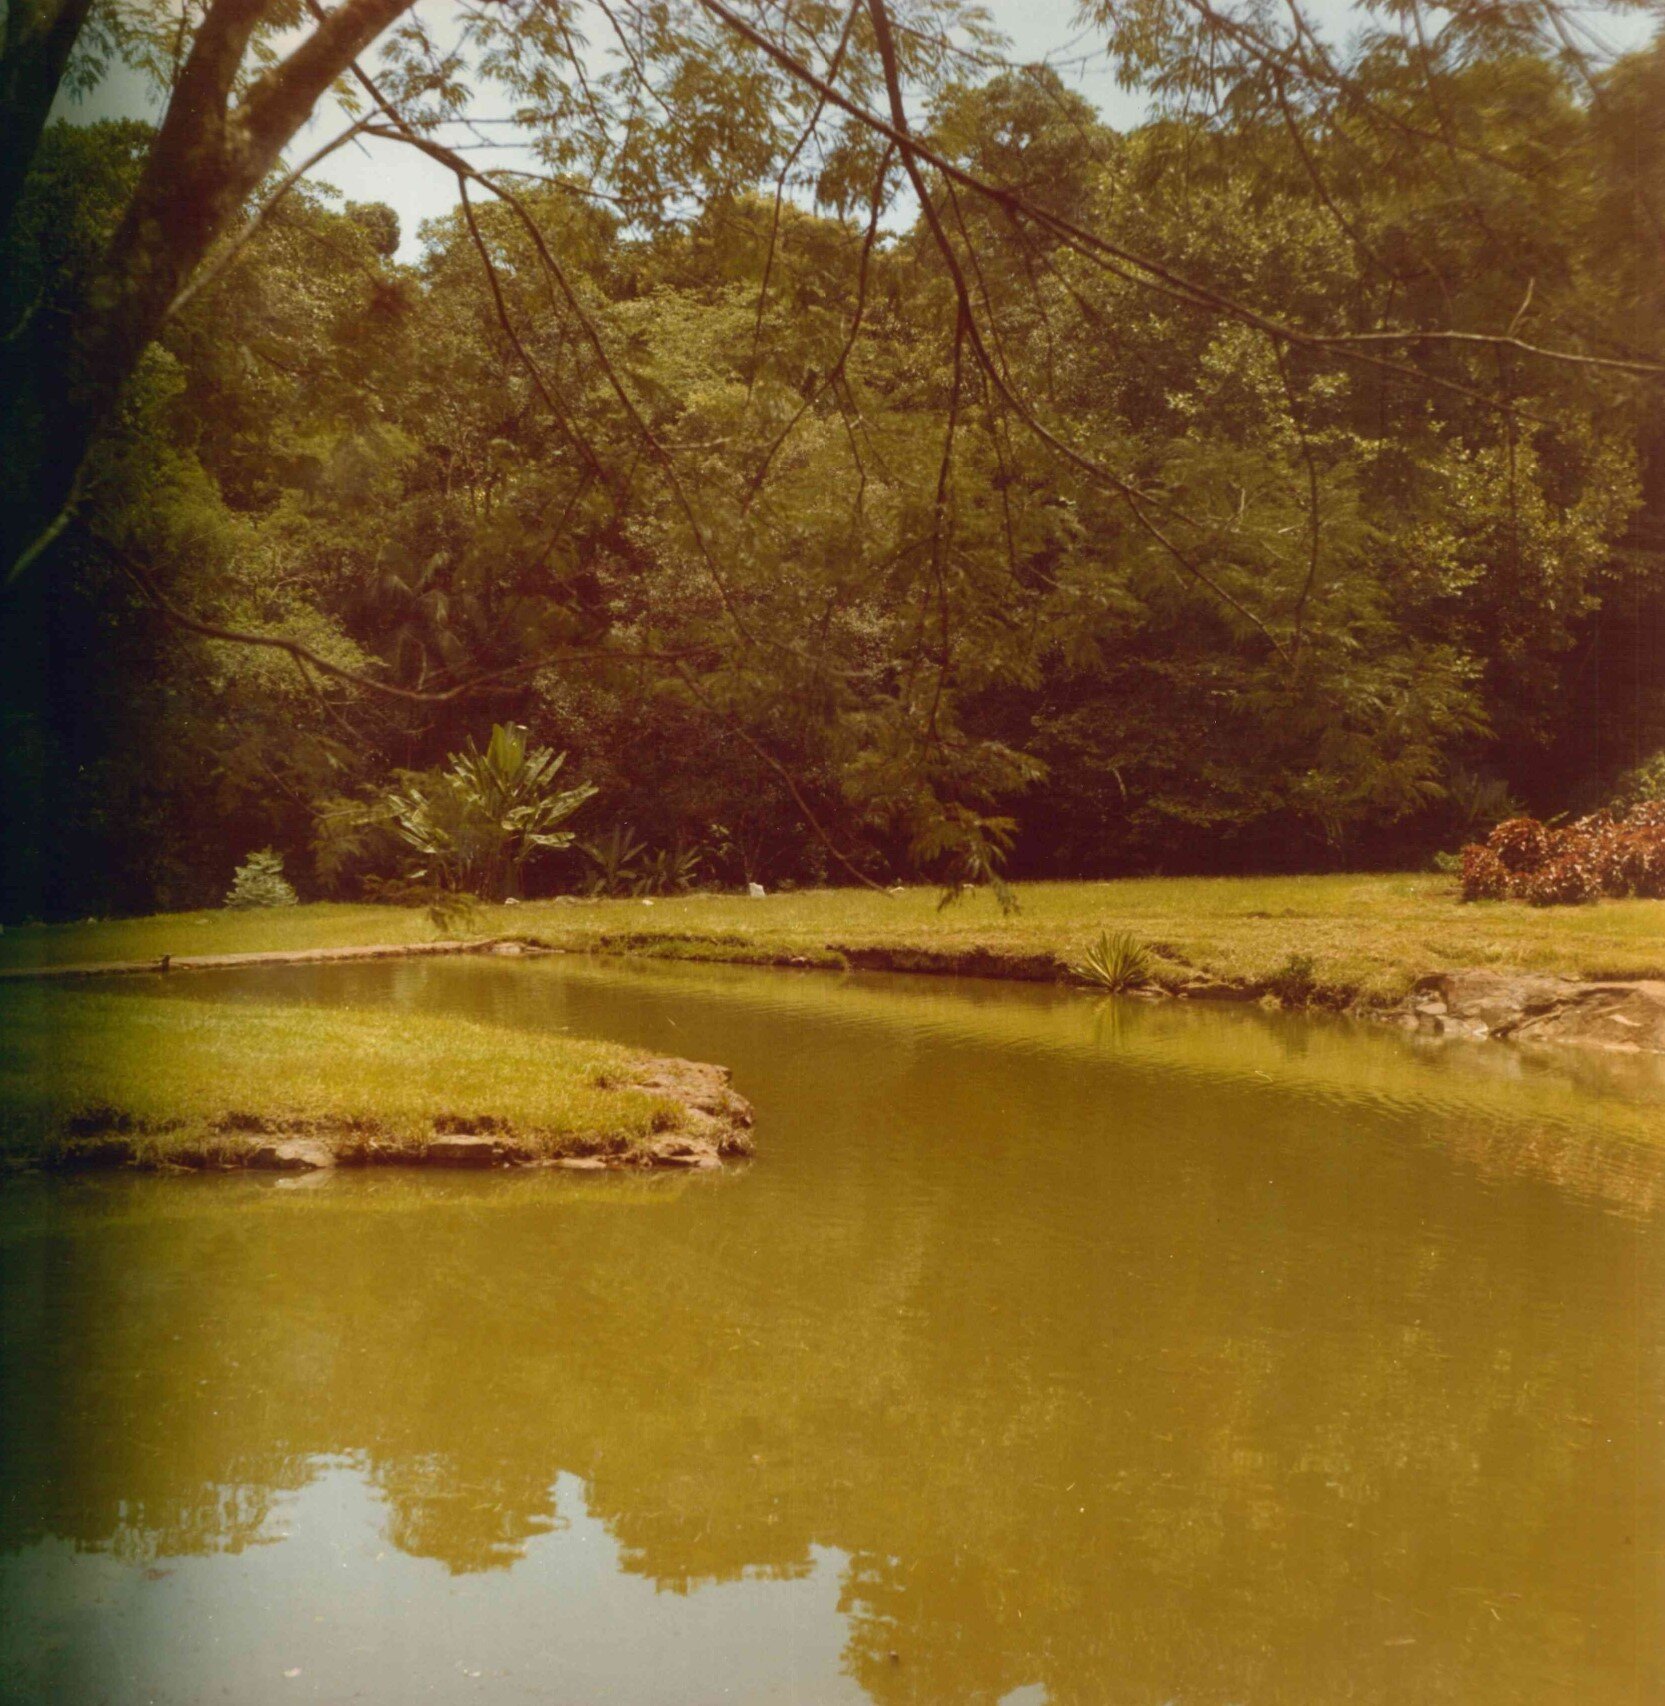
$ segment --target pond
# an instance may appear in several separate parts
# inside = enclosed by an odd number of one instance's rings
[[[1648,1064],[1429,1042],[1382,1028],[963,981],[596,961],[463,959],[201,975],[169,983],[194,995],[443,1009],[725,1062],[758,1110],[759,1159],[715,1178],[365,1173],[301,1179],[112,1177],[12,1182],[0,1196],[3,1309],[0,1689],[25,1701],[1116,1702],[1218,1706],[1643,1702],[1665,1698],[1665,1152],[1642,1141],[1665,1126],[1665,1078]]]

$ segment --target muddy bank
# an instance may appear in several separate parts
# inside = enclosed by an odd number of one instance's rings
[[[370,1122],[281,1122],[244,1114],[232,1115],[191,1134],[142,1128],[113,1109],[87,1115],[45,1153],[7,1158],[8,1171],[64,1171],[120,1167],[157,1171],[260,1171],[307,1174],[331,1168],[388,1165],[478,1169],[554,1167],[575,1171],[714,1171],[753,1154],[753,1109],[731,1086],[728,1068],[672,1057],[647,1056],[615,1087],[648,1091],[676,1105],[674,1120],[645,1138],[630,1141],[595,1133],[522,1133],[496,1116],[448,1116],[421,1137],[391,1133]]]

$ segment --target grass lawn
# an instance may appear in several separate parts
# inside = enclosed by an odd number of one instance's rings
[[[142,1161],[234,1159],[265,1135],[314,1137],[340,1154],[377,1146],[386,1154],[417,1156],[435,1134],[485,1129],[533,1156],[629,1151],[680,1122],[682,1108],[669,1097],[630,1087],[643,1058],[619,1047],[410,1012],[277,1007],[21,983],[0,988],[0,1153],[16,1158],[67,1158],[75,1149],[116,1143]]]
[[[1382,1003],[1396,999],[1424,972],[1465,967],[1559,972],[1592,977],[1665,976],[1665,901],[1609,901],[1573,908],[1534,909],[1515,902],[1463,904],[1446,876],[1402,874],[1256,878],[1161,878],[1019,885],[1021,911],[1009,918],[982,892],[939,911],[936,889],[921,886],[896,895],[849,889],[774,894],[760,901],[733,896],[567,903],[547,901],[478,909],[473,934],[532,936],[553,946],[735,960],[897,964],[917,968],[1046,975],[1049,963],[1074,961],[1102,929],[1131,931],[1160,952],[1163,980],[1178,983],[1198,973],[1252,985],[1273,978],[1293,955],[1310,956],[1316,981],[1330,998]],[[179,914],[133,920],[13,929],[0,936],[0,968],[432,941],[438,934],[423,912],[381,907],[318,904],[270,911]]]

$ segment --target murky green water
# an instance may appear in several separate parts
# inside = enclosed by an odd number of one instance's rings
[[[1665,1199],[1658,1156],[1634,1140],[1665,1123],[1665,1079],[1635,1063],[1534,1060],[1499,1046],[1431,1046],[1385,1031],[1196,1009],[1148,1009],[1017,987],[651,965],[453,961],[191,978],[190,992],[438,1007],[726,1061],[759,1111],[760,1160],[720,1179],[348,1175],[323,1181],[109,1179],[8,1185],[0,1196],[3,1310],[0,1688],[23,1701],[1056,1702],[1639,1706],[1665,1697]]]

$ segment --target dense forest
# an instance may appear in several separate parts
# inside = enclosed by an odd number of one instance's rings
[[[1606,801],[1665,747],[1665,54],[1660,44],[1594,64],[1538,8],[1379,12],[1342,59],[1314,46],[1299,69],[1192,5],[1104,6],[1092,18],[1150,115],[1118,133],[1050,70],[1012,65],[946,4],[915,20],[899,71],[885,7],[807,8],[830,85],[866,113],[905,86],[913,120],[875,129],[799,78],[791,104],[751,58],[719,61],[702,35],[642,49],[662,100],[653,150],[620,140],[599,169],[565,106],[543,126],[546,170],[484,176],[453,151],[457,67],[404,72],[408,139],[455,165],[461,198],[405,244],[393,211],[272,167],[160,320],[79,471],[72,521],[22,557],[5,595],[6,921],[215,904],[251,850],[272,847],[303,896],[399,895],[410,857],[388,811],[506,724],[565,757],[578,845],[533,858],[519,879],[534,894],[654,873],[663,886],[1408,866],[1474,837],[1518,802],[1548,817]],[[5,231],[0,317],[26,343],[96,278],[160,144],[152,125],[107,121],[45,127]],[[27,473],[13,413],[6,503],[22,505]]]

